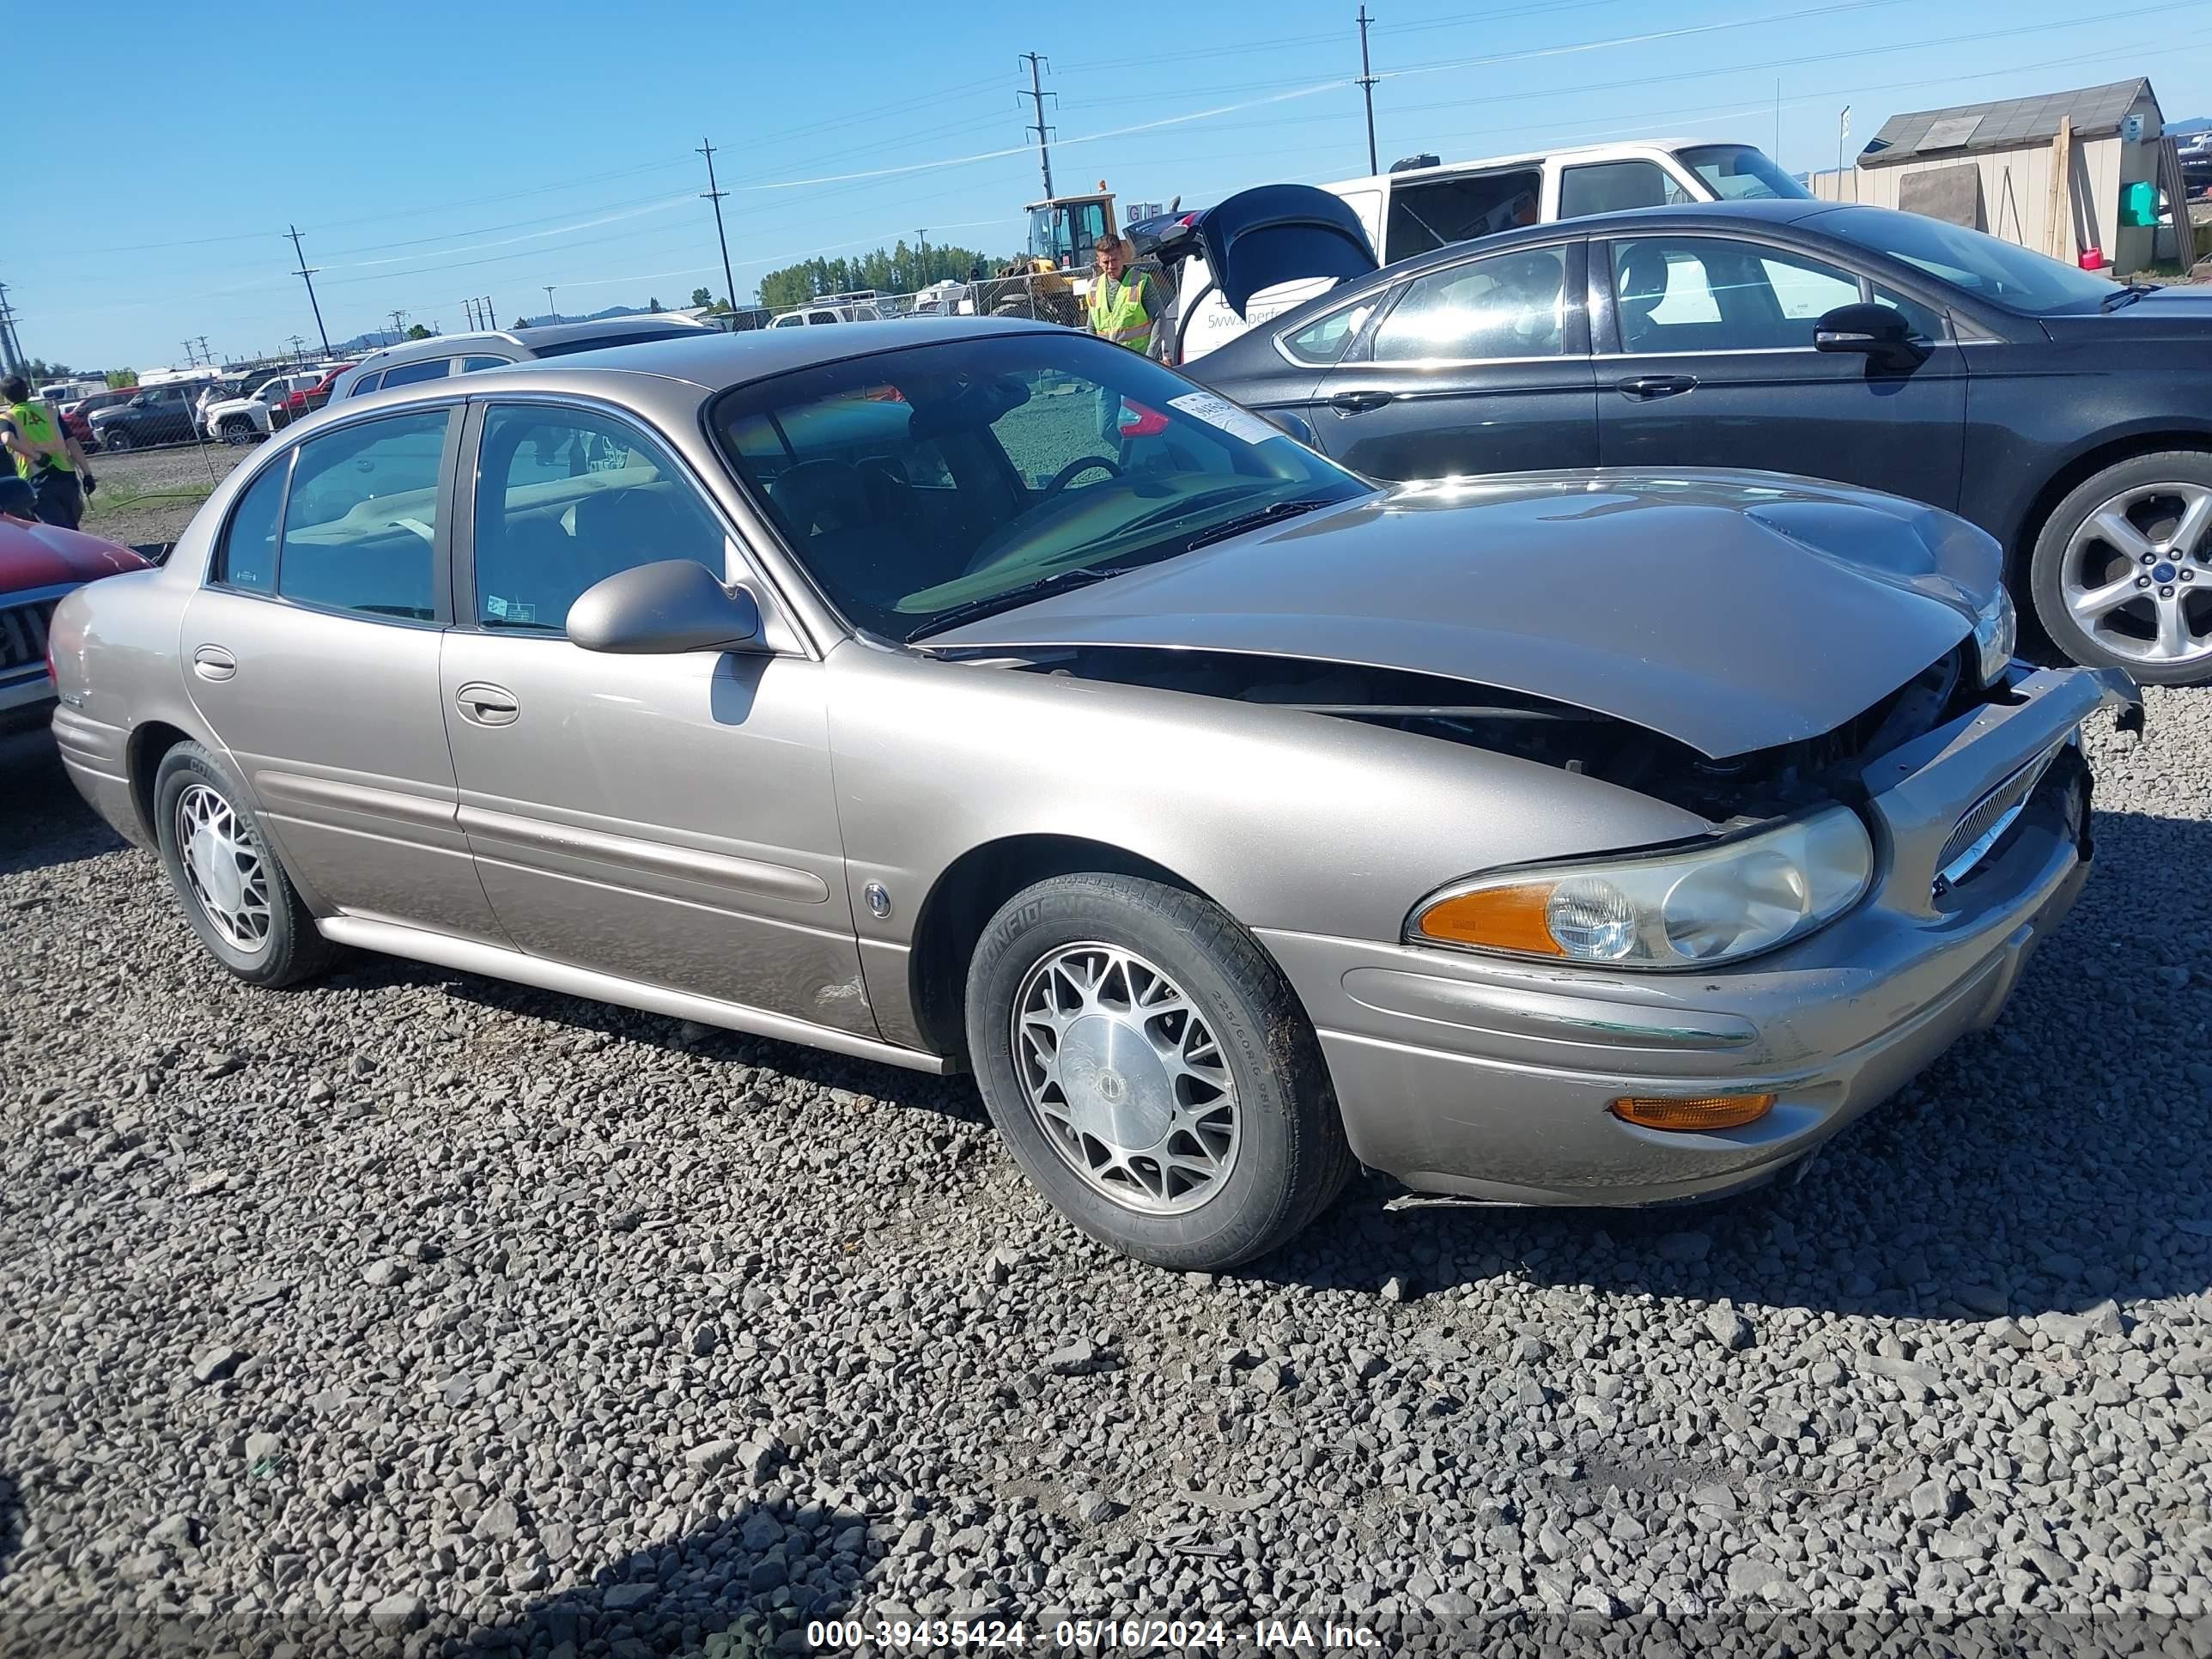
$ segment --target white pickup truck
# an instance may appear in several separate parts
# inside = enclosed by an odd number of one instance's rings
[[[1764,198],[1803,199],[1810,193],[1753,145],[1723,142],[1657,139],[1445,163],[1424,156],[1401,162],[1389,173],[1322,185],[1353,208],[1382,264],[1516,227],[1644,206]],[[1319,292],[1326,282],[1288,280],[1255,293],[1242,318],[1225,303],[1212,279],[1195,238],[1162,237],[1158,255],[1166,266],[1187,259],[1175,274],[1177,294],[1172,362],[1190,362]],[[1188,228],[1201,216],[1191,213],[1182,221]]]

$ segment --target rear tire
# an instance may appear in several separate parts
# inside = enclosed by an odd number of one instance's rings
[[[119,453],[135,447],[135,439],[127,429],[115,428],[104,433],[101,441],[103,447],[109,451]]]
[[[2212,453],[2184,450],[2136,456],[2099,471],[2063,498],[2044,525],[2033,548],[2028,583],[2036,616],[2057,648],[2078,664],[2121,668],[2142,684],[2190,684],[2212,680]],[[2110,603],[2098,590],[2126,595]]]
[[[1275,1249],[1304,1229],[1340,1194],[1355,1168],[1316,1035],[1287,982],[1253,937],[1218,906],[1184,890],[1129,876],[1088,873],[1051,878],[1018,892],[992,918],[973,954],[966,988],[967,1042],[987,1109],[1021,1166],[1052,1204],[1089,1235],[1138,1260],[1178,1270],[1223,1270]]]
[[[336,955],[274,855],[255,817],[209,750],[187,740],[165,754],[155,774],[153,813],[161,860],[191,926],[210,953],[235,976],[252,985],[272,988],[291,985],[322,973]]]
[[[232,416],[225,419],[221,427],[221,435],[226,443],[234,446],[242,446],[251,443],[258,434],[251,422],[241,416]]]

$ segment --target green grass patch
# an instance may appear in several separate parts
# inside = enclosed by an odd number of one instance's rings
[[[139,507],[165,502],[203,502],[216,488],[213,483],[193,483],[152,491],[137,491],[124,482],[111,483],[102,480],[86,507],[85,520],[88,523]]]

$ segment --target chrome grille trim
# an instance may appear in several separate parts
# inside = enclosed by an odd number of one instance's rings
[[[49,599],[0,608],[0,672],[35,665],[43,667],[47,647],[48,627],[58,600]]]
[[[1965,812],[1940,851],[1932,890],[1938,895],[1966,878],[1978,866],[2024,809],[2043,775],[2059,752],[2063,744],[2053,745],[1990,790]]]

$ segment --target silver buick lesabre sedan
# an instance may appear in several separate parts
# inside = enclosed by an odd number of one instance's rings
[[[2069,908],[2087,870],[2090,785],[2077,729],[2136,694],[2122,676],[2015,663],[1996,545],[1959,519],[1893,499],[1765,474],[1540,474],[1380,490],[1163,367],[1056,327],[988,320],[672,340],[350,399],[282,434],[216,490],[165,567],[80,589],[53,620],[58,737],[73,778],[108,822],[158,853],[205,947],[243,980],[283,986],[353,945],[933,1072],[966,1068],[1029,1176],[1079,1226],[1136,1257],[1193,1269],[1235,1264],[1296,1234],[1364,1164],[1423,1194],[1517,1204],[1638,1205],[1724,1194],[1784,1170],[2001,1009],[2031,950]]]

